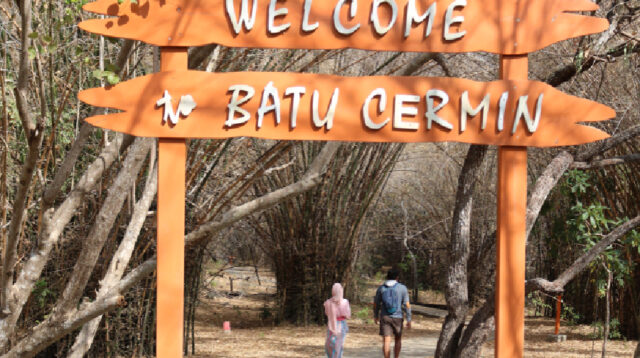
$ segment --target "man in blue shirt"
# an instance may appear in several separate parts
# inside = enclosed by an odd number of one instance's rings
[[[411,330],[411,309],[409,299],[408,291],[405,285],[398,283],[399,271],[396,269],[390,269],[387,274],[387,281],[377,289],[374,301],[374,319],[376,323],[380,325],[380,334],[383,338],[383,353],[385,358],[390,358],[390,350],[391,336],[395,336],[394,357],[399,358],[401,349],[401,342],[403,326],[403,310],[406,315],[407,322],[406,328]]]

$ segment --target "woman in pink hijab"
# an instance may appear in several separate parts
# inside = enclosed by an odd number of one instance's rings
[[[332,288],[332,297],[324,302],[325,312],[328,319],[328,323],[327,338],[325,344],[325,350],[328,358],[342,358],[344,341],[348,330],[346,320],[351,318],[351,311],[349,301],[343,298],[343,286],[339,283],[335,283]]]

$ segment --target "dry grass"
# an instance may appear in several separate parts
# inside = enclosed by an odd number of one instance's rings
[[[288,325],[274,326],[271,317],[265,317],[266,312],[273,312],[273,301],[274,283],[273,276],[261,273],[262,286],[258,286],[254,276],[247,280],[248,274],[241,280],[234,280],[234,289],[243,293],[239,298],[231,298],[221,295],[211,298],[203,298],[197,313],[196,336],[196,357],[254,358],[277,357],[322,357],[324,353],[325,328],[317,326],[297,327]],[[554,321],[547,318],[527,318],[525,337],[525,357],[591,357],[593,344],[593,357],[601,357],[602,340],[595,341],[591,340],[592,328],[584,325],[570,326],[563,326],[561,333],[568,336],[567,342],[555,343],[547,341],[548,335],[553,333]],[[367,347],[376,347],[380,344],[377,327],[371,320],[371,311],[368,305],[353,305],[353,319],[349,321],[350,330],[345,349],[355,349]],[[412,330],[406,333],[406,337],[437,337],[441,327],[442,319],[415,316]],[[637,342],[610,341],[607,346],[607,357],[632,357]],[[229,291],[229,278],[215,278],[215,287],[221,292]],[[482,357],[493,357],[493,341],[485,345]],[[229,334],[222,330],[222,321],[231,321],[232,330]],[[439,302],[441,297],[433,293],[424,293]]]
[[[593,351],[593,357],[601,357],[602,340],[592,340],[593,328],[587,325],[563,326],[561,328],[560,334],[567,335],[567,341],[558,343],[550,342],[546,339],[549,335],[554,333],[555,321],[548,318],[527,318],[525,329],[525,357],[549,357],[566,358],[591,357]],[[608,341],[607,346],[607,357],[611,358],[616,357],[631,358],[636,347],[637,341],[618,341]],[[485,345],[482,357],[494,357],[493,346],[493,341]]]

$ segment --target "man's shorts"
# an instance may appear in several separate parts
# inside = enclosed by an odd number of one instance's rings
[[[402,335],[403,325],[403,318],[393,318],[389,316],[383,315],[380,320],[380,335],[383,336],[392,336],[392,335],[397,337]]]

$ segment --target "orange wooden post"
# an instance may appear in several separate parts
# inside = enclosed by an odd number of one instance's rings
[[[184,264],[185,198],[186,139],[173,139],[159,138],[158,200],[157,229],[157,310],[156,333],[156,353],[158,358],[175,358],[183,356]],[[163,71],[187,68],[187,48],[161,48],[161,66]]]
[[[527,178],[527,147],[516,147],[504,146],[499,148],[498,159],[498,213],[496,287],[496,311],[495,315],[496,329],[496,338],[495,357],[504,358],[523,358],[524,344],[525,267],[526,227]],[[528,58],[525,54],[517,56],[501,56],[500,75],[501,79],[526,79],[528,70]]]
[[[555,332],[556,337],[557,336],[559,335],[560,323],[561,313],[562,295],[558,295],[557,297],[556,312]]]

